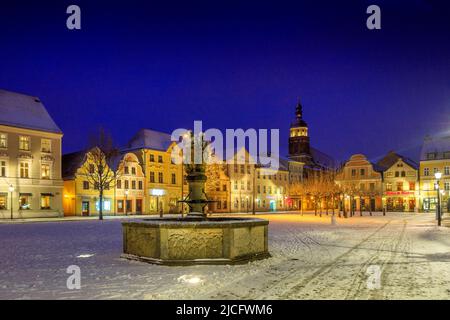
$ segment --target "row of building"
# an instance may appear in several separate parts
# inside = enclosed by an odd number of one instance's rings
[[[340,166],[329,156],[311,146],[307,123],[303,118],[302,104],[297,103],[295,121],[290,125],[288,157],[279,159],[280,165],[277,171],[253,163],[251,156],[245,149],[237,150],[234,157],[246,160],[244,164],[232,164],[223,162],[208,166],[206,192],[209,199],[213,201],[206,210],[213,212],[240,212],[312,209],[310,198],[299,195],[292,187],[323,173],[333,173],[336,183],[345,191],[342,201],[348,209],[352,206],[357,209],[412,211],[434,211],[437,201],[434,172],[442,172],[442,178],[440,182],[444,206],[450,208],[447,204],[450,188],[450,137],[426,137],[419,164],[392,151],[374,164],[363,155],[357,154]],[[99,208],[99,195],[95,185],[79,173],[89,164],[88,150],[62,155],[62,132],[50,116],[39,98],[0,89],[0,218],[17,218],[83,215],[97,215]],[[171,162],[171,153],[175,145],[169,134],[147,129],[140,129],[121,150],[110,170],[117,172],[118,180],[104,193],[103,208],[105,214],[126,214],[179,213],[188,209],[179,202],[188,195],[188,187],[184,178],[183,166]]]
[[[380,211],[384,208],[388,211],[430,212],[435,211],[438,200],[438,189],[440,194],[442,209],[447,212],[450,210],[450,136],[443,135],[434,137],[428,136],[424,139],[419,164],[408,158],[391,151],[384,157],[376,162],[371,162],[362,154],[353,155],[338,172],[336,179],[338,185],[347,187],[348,193],[353,195],[352,199],[348,196],[346,200],[346,205],[348,209],[352,206],[358,210],[362,207]],[[438,180],[435,175],[438,171],[442,175]]]

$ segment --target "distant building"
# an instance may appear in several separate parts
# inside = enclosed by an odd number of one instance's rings
[[[330,156],[310,146],[310,138],[307,124],[303,117],[303,107],[299,101],[296,108],[296,119],[290,126],[289,149],[289,159],[295,161],[304,163],[304,171],[305,175],[312,174],[317,171],[326,170],[334,170],[336,167],[336,161]]]
[[[11,206],[13,218],[52,217],[63,216],[62,199],[63,183],[61,177],[61,142],[63,134],[46,110],[39,98],[22,94],[0,90],[0,219],[11,218]]]
[[[383,204],[387,211],[406,211],[413,212],[418,210],[419,206],[419,197],[420,199],[418,180],[418,164],[408,158],[391,151],[384,157],[375,164],[382,173],[383,187]]]
[[[440,188],[443,194],[441,200],[443,210],[446,212],[450,211],[449,195],[450,189],[450,136],[434,136],[436,137],[427,136],[424,140],[420,156],[420,167],[419,172],[420,182],[421,204],[420,206],[421,210],[428,212],[436,210],[436,205],[438,200],[435,185],[436,184],[435,173],[440,172],[442,173],[442,177],[439,182]]]
[[[335,181],[342,189],[345,195],[345,202],[346,210],[350,210],[351,207],[358,211],[361,209],[365,210],[380,211],[382,210],[382,173],[376,170],[377,166],[373,164],[362,154],[355,154],[349,159],[341,169],[336,176]]]

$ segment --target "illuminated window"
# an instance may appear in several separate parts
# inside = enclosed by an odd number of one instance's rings
[[[122,213],[123,211],[124,213],[124,200],[118,200],[117,202],[117,206],[118,212]]]
[[[30,150],[30,137],[28,136],[20,136],[19,139],[19,150],[28,151]]]
[[[50,200],[51,196],[49,195],[41,195],[41,210],[46,210],[51,209]]]
[[[397,185],[397,191],[403,191],[403,182],[398,182]]]
[[[50,179],[50,165],[48,164],[41,164],[41,179]]]
[[[415,189],[415,182],[410,182],[409,185],[409,189],[410,191],[414,191]]]
[[[27,162],[21,162],[19,167],[20,169],[20,178],[29,178],[29,163]]]
[[[6,161],[2,160],[1,162],[0,160],[0,177],[6,177]]]
[[[41,151],[46,153],[50,153],[51,151],[51,140],[49,139],[42,139],[41,142]]]
[[[386,191],[392,191],[392,184],[390,183],[386,183]]]
[[[0,193],[0,210],[6,210],[7,208],[7,204],[8,194],[4,193]]]
[[[20,209],[24,210],[28,210],[31,209],[31,194],[20,194],[19,197],[19,203]]]
[[[0,133],[0,148],[7,148],[7,134],[3,133]]]
[[[106,211],[110,211],[111,209],[111,201],[109,200],[103,200],[103,210]],[[96,203],[96,210],[99,211],[100,209],[100,201],[97,200]]]

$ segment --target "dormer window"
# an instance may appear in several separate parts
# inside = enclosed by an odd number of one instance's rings
[[[427,160],[432,160],[436,159],[436,153],[432,152],[433,153],[427,153]]]

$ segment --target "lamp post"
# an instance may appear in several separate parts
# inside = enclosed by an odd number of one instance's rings
[[[12,184],[9,186],[10,196],[10,200],[11,216],[11,220],[13,220],[13,197],[14,187]]]
[[[124,193],[125,193],[125,214],[128,215],[128,205],[127,200],[129,192],[128,188]]]
[[[437,214],[438,226],[441,226],[441,213],[440,192],[440,187],[439,182],[442,176],[442,173],[440,172],[436,172],[435,174],[436,182],[437,200]]]

